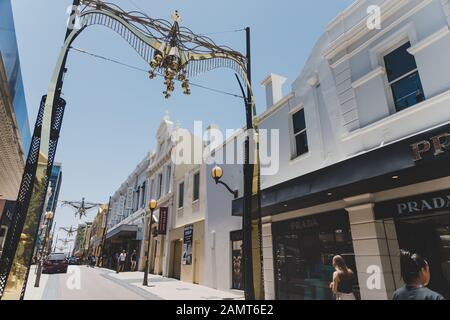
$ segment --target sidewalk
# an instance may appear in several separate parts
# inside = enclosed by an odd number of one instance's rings
[[[42,298],[49,279],[49,275],[47,274],[42,274],[41,277],[40,281],[40,285],[38,288],[34,287],[35,282],[36,278],[36,265],[31,265],[29,275],[27,280],[27,284],[24,297],[25,300],[41,300]]]
[[[112,280],[125,286],[132,286],[137,289],[144,290],[147,292],[164,300],[243,300],[244,298],[243,293],[237,292],[226,292],[199,285],[184,282],[177,280],[149,274],[148,277],[148,287],[142,286],[144,274],[143,272],[125,272],[117,274],[115,272],[108,269],[100,269],[104,272],[104,276]]]

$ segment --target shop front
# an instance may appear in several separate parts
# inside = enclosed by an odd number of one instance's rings
[[[288,300],[329,300],[333,299],[330,287],[333,276],[334,269],[332,265],[332,260],[335,255],[342,255],[351,270],[356,271],[355,260],[348,216],[345,210],[331,212],[278,222],[272,225],[272,233],[274,245],[275,290],[277,299]],[[357,292],[357,283],[355,283],[355,291]]]
[[[375,212],[376,218],[381,220],[394,219],[399,248],[422,255],[429,263],[432,277],[430,282],[429,288],[442,294],[446,299],[450,299],[450,189],[430,193],[414,195],[409,197],[396,199],[375,204]]]
[[[139,253],[142,239],[142,235],[137,225],[121,225],[116,228],[108,232],[106,236],[105,247],[105,256],[103,257],[105,262],[104,266],[110,269],[116,270],[117,266],[117,257],[124,249],[127,254],[127,259],[125,267],[125,271],[129,271],[131,266],[131,255],[134,250]]]
[[[450,240],[450,122],[441,126],[417,134],[276,185],[262,191],[261,204],[264,256],[264,273],[266,299],[331,299],[329,284],[332,272],[330,258],[336,254],[343,255],[349,265],[357,275],[359,286],[357,292],[363,300],[390,300],[394,291],[404,285],[400,275],[400,248],[423,254],[430,262],[432,277],[430,287],[449,298]],[[242,216],[243,198],[233,201],[233,215]]]
[[[204,220],[177,228],[170,231],[170,241],[169,268],[169,277],[190,283],[201,284],[203,279],[204,241]]]

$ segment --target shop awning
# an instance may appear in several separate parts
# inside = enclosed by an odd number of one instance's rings
[[[136,238],[138,230],[138,226],[136,225],[120,225],[119,227],[115,228],[107,233],[106,238],[107,239],[113,238],[116,237],[123,237]]]

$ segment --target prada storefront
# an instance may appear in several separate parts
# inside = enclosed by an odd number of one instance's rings
[[[279,222],[272,225],[274,248],[276,298],[284,300],[332,300],[332,295],[329,287],[333,276],[332,258],[336,255],[342,255],[351,269],[356,271],[352,240],[348,215],[345,210],[341,210],[312,216]],[[355,282],[356,292],[357,287]]]
[[[261,209],[265,242],[264,261],[266,299],[278,299],[319,300],[332,298],[329,287],[332,277],[331,257],[336,254],[343,255],[347,263],[357,274],[358,283],[355,287],[356,297],[365,300],[390,300],[394,291],[404,285],[400,275],[400,249],[406,249],[423,255],[430,262],[432,279],[429,286],[450,300],[450,122],[443,125],[389,144],[346,160],[268,188],[261,192]],[[242,215],[242,199],[236,199],[233,203],[233,215]]]
[[[411,197],[392,200],[375,204],[375,213],[377,219],[387,219],[391,218],[395,221],[395,225],[399,248],[405,249],[415,253],[419,253],[426,258],[430,266],[431,274],[431,279],[429,288],[442,294],[446,299],[450,299],[450,189],[441,191],[417,195]]]

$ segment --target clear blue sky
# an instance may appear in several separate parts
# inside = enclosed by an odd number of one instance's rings
[[[67,63],[68,71],[63,91],[67,106],[56,159],[63,163],[63,181],[60,196],[64,200],[76,200],[85,197],[89,201],[106,202],[143,157],[156,146],[154,136],[165,111],[169,110],[172,120],[181,122],[182,126],[191,129],[195,120],[202,120],[205,126],[212,123],[218,124],[221,128],[239,128],[245,123],[242,100],[192,87],[192,96],[183,96],[179,87],[171,100],[165,100],[162,94],[163,84],[161,79],[149,80],[146,74],[93,58],[73,51]],[[125,9],[130,10],[140,9],[152,17],[170,19],[170,14],[176,9],[181,12],[184,24],[195,32],[208,35],[219,44],[228,45],[241,51],[245,49],[245,34],[241,32],[220,33],[250,26],[252,31],[253,78],[257,105],[260,112],[265,109],[265,94],[259,83],[270,71],[287,77],[286,92],[301,70],[314,44],[323,32],[328,22],[353,2],[353,0],[268,0],[233,0],[223,1],[189,0],[109,0]],[[73,0],[12,0],[30,121],[30,125],[34,124],[41,96],[46,93],[49,81],[65,34],[67,17],[66,10]],[[146,65],[121,37],[103,27],[96,26],[85,30],[73,46],[145,69]],[[225,69],[221,69],[195,79],[194,82],[234,93],[239,93],[233,73]],[[76,225],[78,221],[71,210],[63,207],[56,212],[58,226]],[[90,220],[95,211],[88,216]]]

